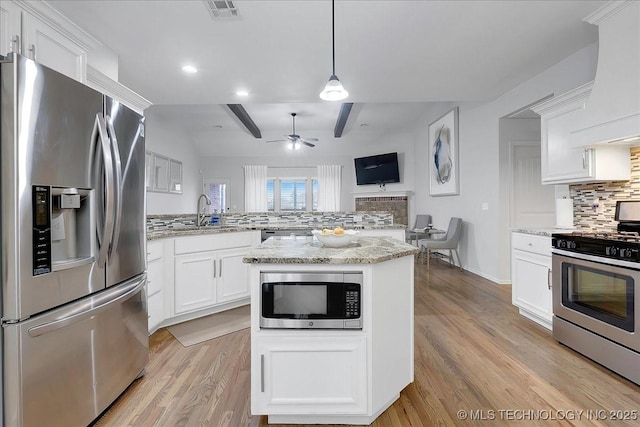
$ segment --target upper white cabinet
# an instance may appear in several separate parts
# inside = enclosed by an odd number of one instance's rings
[[[46,66],[75,79],[82,82],[86,82],[86,72],[88,49],[57,30],[39,18],[28,13],[22,13],[22,32],[23,36],[22,45],[22,54]]]
[[[0,55],[5,56],[10,52],[17,51],[21,45],[21,9],[14,3],[7,1],[2,1],[0,4]]]
[[[79,81],[85,81],[88,50],[89,46],[69,33],[65,33],[57,23],[38,10],[25,10],[18,3],[3,1],[0,5],[0,55],[6,55],[11,52],[16,52]]]
[[[605,146],[590,148],[572,148],[570,141],[570,133],[574,130],[590,94],[592,82],[532,107],[535,112],[541,115],[542,184],[556,184],[605,181],[622,181],[630,179],[630,156],[628,147],[618,146]]]

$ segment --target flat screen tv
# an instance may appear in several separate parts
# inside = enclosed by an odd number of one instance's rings
[[[400,182],[397,152],[377,155],[358,158],[354,158],[357,185],[393,183]]]

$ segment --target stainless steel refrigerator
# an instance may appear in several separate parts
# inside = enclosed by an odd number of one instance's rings
[[[145,254],[144,119],[135,112],[93,89],[17,54],[12,54],[0,62],[0,240],[1,319],[2,419],[5,427],[22,426],[85,426],[102,413],[143,371],[148,359]]]

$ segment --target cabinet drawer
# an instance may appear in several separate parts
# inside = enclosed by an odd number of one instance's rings
[[[520,233],[513,232],[512,235],[512,249],[516,249],[529,252],[537,253],[543,255],[551,256],[551,237]]]
[[[175,240],[175,255],[224,249],[228,249],[242,247],[250,247],[252,244],[252,232],[231,232],[225,233],[179,238]]]
[[[147,242],[147,262],[162,258],[163,254],[163,241],[154,241],[150,242]]]

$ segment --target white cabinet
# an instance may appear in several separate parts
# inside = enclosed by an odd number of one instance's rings
[[[165,319],[164,300],[165,278],[164,247],[163,240],[148,242],[147,247],[147,287],[148,309],[148,324],[149,332],[155,331],[160,324]]]
[[[20,46],[21,48],[21,10],[15,3],[8,1],[2,1],[0,4],[0,55],[5,56],[10,52],[17,51]]]
[[[548,329],[552,329],[552,321],[553,313],[552,309],[551,272],[552,265],[551,256],[551,238],[547,236],[540,236],[514,232],[512,236],[512,303],[518,307],[520,314],[540,324]]]
[[[36,11],[26,11],[15,3],[8,1],[3,1],[0,6],[0,54],[5,55],[11,52],[19,53],[61,73],[80,81],[85,82],[88,50],[87,45],[78,40],[62,32],[50,18]]]
[[[367,377],[366,338],[364,334],[342,333],[341,335],[309,334],[305,337],[300,337],[290,334],[260,338],[258,348],[251,350],[259,354],[260,366],[261,390],[257,404],[259,413],[278,414],[304,413],[321,414],[365,414],[367,409]]]
[[[206,308],[216,303],[216,294],[217,266],[218,260],[215,253],[209,252],[175,256],[175,263],[174,314],[181,314],[200,309]]]
[[[23,28],[22,54],[46,66],[75,79],[82,82],[86,81],[87,48],[81,45],[55,29],[42,20],[31,14],[23,12],[22,20]]]
[[[630,180],[630,156],[628,147],[614,146],[601,146],[590,148],[573,148],[570,142],[570,132],[574,131],[584,110],[585,104],[590,94],[593,83],[591,82],[537,105],[531,108],[541,116],[541,136],[542,184],[552,184]]]
[[[173,308],[173,315],[179,315],[205,309],[221,304],[248,298],[249,294],[248,265],[242,262],[245,253],[251,248],[257,246],[260,242],[260,233],[256,231],[246,232],[223,233],[179,238],[175,240],[175,274]]]

